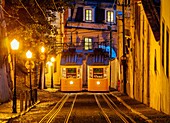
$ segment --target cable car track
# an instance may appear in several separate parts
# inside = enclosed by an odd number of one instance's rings
[[[114,112],[111,113],[117,116],[116,119],[118,119],[125,123],[130,123],[128,122],[132,123],[136,123],[134,120],[122,112],[121,111],[116,105],[110,98],[107,94],[100,94],[102,95],[98,95],[98,96],[102,96],[103,99],[106,103],[109,108]],[[112,121],[104,110],[104,106],[103,108],[102,105],[101,105],[99,100],[97,96],[95,95],[97,94],[94,94],[94,96],[98,106],[102,112],[104,117],[105,117],[105,118],[107,122],[108,123],[112,123]]]
[[[40,123],[49,122],[49,121],[56,112],[56,110],[54,110],[58,108],[56,107],[60,107],[57,105],[61,105],[68,97],[68,95],[64,95],[59,101],[48,114],[47,114],[38,122]]]
[[[108,116],[104,111],[99,101],[100,100],[98,100],[96,95],[94,95],[96,101],[98,106],[101,110],[103,114],[103,115],[108,123],[111,123],[111,121]]]
[[[39,123],[49,123],[53,122],[54,118],[56,118],[56,117],[63,107],[64,105],[67,101],[70,96],[71,95],[68,94],[64,95],[54,107],[48,114],[43,117]],[[68,123],[69,119],[71,115],[71,113],[73,109],[77,96],[77,93],[75,96],[69,112],[66,118],[65,119],[64,123]]]
[[[72,102],[71,108],[67,117],[64,122],[64,123],[68,123],[70,117],[74,106],[75,102],[77,98],[77,93],[74,98],[73,103]]]
[[[88,93],[90,94],[86,94],[92,96],[94,100],[94,103],[91,103],[97,108],[95,109],[100,115],[100,113],[102,114],[99,119],[102,119],[108,123],[116,122],[129,123],[136,123],[133,119],[121,111],[117,105],[116,105],[111,97],[108,97],[112,95],[110,94],[103,93],[101,94],[94,94]],[[80,118],[75,115],[76,114],[75,111],[78,110],[76,106],[75,108],[75,102],[77,102],[77,95],[79,95],[78,93],[74,94],[65,94],[57,103],[50,112],[43,117],[39,123],[50,123],[58,121],[65,123],[71,122],[73,120],[73,116],[75,118]],[[97,116],[97,113],[94,115]],[[96,101],[97,105],[95,103]],[[73,110],[74,107],[74,112]],[[81,95],[83,94],[79,94]]]
[[[121,111],[117,106],[111,99],[108,95],[109,94],[106,94],[102,95],[102,96],[112,110],[114,110],[117,115],[125,122],[127,123],[128,122],[136,123],[133,119]]]

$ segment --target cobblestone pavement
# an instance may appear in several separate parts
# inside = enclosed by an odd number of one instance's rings
[[[21,120],[28,120],[28,123],[33,121],[35,115],[38,114],[37,118],[41,119],[46,112],[42,110],[49,111],[57,100],[59,100],[62,96],[64,94],[56,89],[47,89],[45,90],[38,90],[38,100],[35,104],[30,107],[25,111],[20,112],[20,100],[17,100],[17,113],[12,113],[12,101],[8,102],[9,103],[0,104],[0,123],[5,123],[9,122],[9,123],[13,120],[9,120],[16,117],[23,116]],[[133,99],[128,96],[121,93],[117,91],[116,91],[109,92],[112,94],[125,106],[134,113],[138,114],[139,116],[149,122],[160,123],[170,123],[170,115],[167,115],[161,112],[155,110],[149,107],[144,104]],[[27,114],[31,116],[27,118]],[[48,109],[46,108],[47,104],[49,108]],[[41,108],[42,109],[41,112],[39,109]],[[57,95],[56,97],[56,93],[58,93]],[[87,91],[86,93],[88,93]],[[25,118],[24,116],[25,114]]]

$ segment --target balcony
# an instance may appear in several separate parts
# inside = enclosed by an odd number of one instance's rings
[[[108,27],[111,25],[104,23],[101,24],[97,23],[91,23],[87,22],[89,23],[85,22],[78,22],[68,21],[66,25],[66,28],[77,28],[84,29],[99,30],[108,30]],[[113,25],[112,26],[112,30],[115,31],[117,30],[117,28],[115,24]]]

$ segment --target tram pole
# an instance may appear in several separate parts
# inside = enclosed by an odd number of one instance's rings
[[[109,28],[110,32],[110,89],[111,87],[111,65],[112,53],[112,29],[111,22]],[[109,20],[111,21],[111,19]]]
[[[122,14],[123,28],[123,62],[122,60],[123,66],[123,76],[124,86],[124,90],[123,88],[125,95],[126,93],[126,82],[127,84],[126,75],[126,65],[127,67],[126,58],[126,51],[125,42],[126,44],[125,39],[125,19],[124,14],[125,14],[124,10],[125,4],[125,0],[124,0],[122,6]]]

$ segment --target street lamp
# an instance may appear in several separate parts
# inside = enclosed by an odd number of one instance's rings
[[[51,69],[51,88],[53,88],[53,74],[54,70],[53,63],[55,60],[55,58],[53,57],[51,57],[51,64],[52,62]]]
[[[45,51],[45,49],[43,45],[41,48],[41,53],[44,53]]]
[[[13,113],[17,113],[17,103],[16,90],[16,50],[18,50],[19,46],[19,42],[15,39],[13,40],[12,40],[11,44],[11,48],[14,52],[13,51],[14,55],[14,87],[13,100]]]
[[[30,60],[32,57],[32,53],[29,49],[26,53],[26,56],[29,60],[29,64],[30,78],[30,93],[31,101],[33,101],[32,94],[32,87],[31,74],[31,68],[32,70],[31,66],[32,68],[31,60]],[[30,103],[30,105],[31,105],[31,104]]]
[[[41,64],[40,68],[41,66],[40,71],[40,77],[39,84],[39,88],[40,90],[42,85],[42,88],[46,89],[44,88],[46,88],[45,79],[45,68],[44,64],[45,56],[45,48],[43,45],[41,48],[40,61],[41,59]]]

